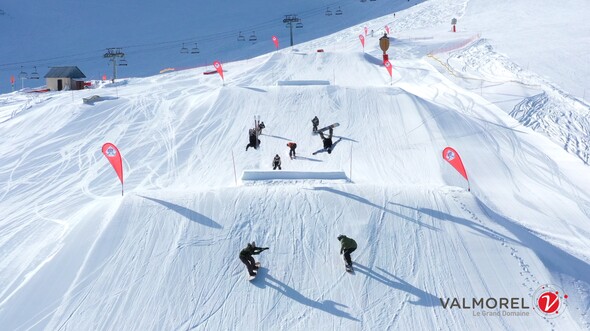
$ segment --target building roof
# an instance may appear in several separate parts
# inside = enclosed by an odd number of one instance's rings
[[[71,78],[75,79],[78,78],[86,78],[86,77],[80,70],[77,66],[66,66],[62,67],[51,67],[49,71],[44,77],[45,78]]]

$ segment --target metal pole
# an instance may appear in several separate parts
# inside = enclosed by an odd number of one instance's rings
[[[290,30],[290,46],[293,46],[293,31],[292,24],[294,23],[290,22],[289,24]]]
[[[117,76],[117,69],[116,69],[117,67],[116,58],[113,58],[113,70],[114,68],[113,75],[113,83],[114,83]]]
[[[234,173],[235,184],[237,187],[237,178],[236,169],[234,156],[233,149],[232,152],[232,158]]]
[[[352,146],[351,144],[350,155],[350,163],[349,178],[352,183]]]

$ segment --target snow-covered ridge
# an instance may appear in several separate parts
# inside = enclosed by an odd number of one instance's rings
[[[32,98],[20,92],[1,96],[0,115],[10,113],[0,125],[0,198],[3,215],[0,225],[0,326],[10,330],[233,330],[245,328],[267,330],[508,329],[589,329],[590,233],[586,230],[590,217],[590,179],[586,163],[509,115],[524,99],[533,101],[525,109],[549,107],[561,94],[493,51],[484,39],[459,50],[427,56],[432,50],[469,40],[476,32],[448,33],[448,24],[432,26],[427,22],[447,22],[448,13],[462,13],[465,4],[442,0],[426,2],[409,10],[366,23],[375,29],[393,21],[422,24],[412,35],[430,38],[402,38],[392,43],[393,78],[382,65],[378,36],[368,37],[365,51],[357,41],[362,25],[305,44],[237,62],[224,62],[225,82],[199,68],[106,84],[91,90],[46,94]],[[528,316],[477,317],[475,309],[446,309],[440,302],[446,298],[516,298],[534,308],[534,292],[546,284],[558,285],[568,296],[566,309],[556,318],[546,318],[527,308]],[[271,249],[256,257],[264,268],[251,284],[237,253],[252,240]],[[311,119],[317,115],[321,125],[339,122],[333,136],[339,141],[332,153],[311,154],[322,147],[322,140],[311,132]],[[107,141],[117,144],[124,158],[125,195],[121,198],[121,184],[99,148]],[[355,274],[345,273],[337,239],[340,233],[354,238],[360,246],[353,254]],[[453,146],[463,158],[471,186],[440,155],[445,146]],[[245,149],[255,117],[265,121],[259,149]],[[279,86],[278,81],[329,80],[330,85]],[[262,173],[261,179],[239,184],[239,173]],[[297,160],[288,159],[288,141],[297,141]],[[324,173],[336,174],[344,179],[302,179]],[[281,155],[283,170],[270,170],[274,155]],[[103,101],[85,105],[82,99],[99,95]]]

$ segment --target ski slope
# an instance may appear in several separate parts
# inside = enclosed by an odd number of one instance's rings
[[[453,34],[437,29],[449,12],[462,12],[466,7],[433,0],[396,14],[401,24],[418,24],[413,35],[431,38],[392,38],[393,78],[382,65],[378,36],[368,37],[365,51],[358,45],[359,26],[293,47],[242,61],[224,63],[225,79],[194,69],[106,84],[91,90],[48,93],[32,97],[19,92],[3,96],[0,150],[0,199],[5,216],[0,223],[0,325],[8,330],[231,330],[242,328],[264,330],[387,329],[577,330],[590,328],[589,308],[590,272],[589,257],[590,181],[582,155],[555,142],[568,131],[557,121],[549,122],[552,134],[540,134],[510,115],[510,109],[542,90],[566,110],[570,100],[555,86],[512,67],[470,32]],[[545,318],[528,309],[529,316],[475,317],[476,310],[444,309],[441,298],[524,298],[531,307],[533,293],[543,284],[556,284],[568,294],[567,309],[555,318]],[[250,241],[271,248],[257,257],[264,266],[251,284],[237,253]],[[124,157],[125,194],[100,149],[104,142],[116,143]],[[311,134],[311,119],[317,115],[322,126],[336,122],[334,152],[311,155],[323,146],[318,136]],[[343,233],[357,240],[359,248],[352,254],[356,273],[345,273],[336,236]],[[470,180],[470,192],[466,181],[440,156],[445,146],[452,146],[462,155]],[[265,122],[259,150],[245,149],[255,115]],[[283,169],[293,173],[292,179],[273,179],[270,165],[275,154],[281,155]],[[297,160],[288,159],[288,141],[297,141]],[[367,23],[377,28],[393,20],[388,15]],[[84,104],[81,99],[96,94],[105,99],[92,105]],[[348,179],[317,177],[322,173],[344,173]],[[243,172],[259,172],[257,180],[241,180]],[[503,75],[489,73],[485,64],[497,65]],[[312,85],[312,81],[329,81],[331,85]]]

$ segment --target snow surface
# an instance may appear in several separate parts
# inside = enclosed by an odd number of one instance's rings
[[[348,18],[345,30],[261,56],[223,64],[225,78],[201,74],[211,67],[177,71],[149,77],[120,79],[116,84],[97,82],[91,90],[41,93],[13,92],[0,96],[0,199],[4,217],[0,221],[0,325],[7,330],[327,330],[421,330],[444,329],[576,330],[590,328],[590,230],[590,179],[588,175],[588,104],[565,89],[568,75],[539,74],[539,67],[523,68],[518,47],[508,41],[486,39],[493,26],[482,18],[495,13],[484,1],[432,0],[417,4],[396,4],[409,9],[379,17],[376,13],[384,1],[368,2],[374,19],[365,23]],[[440,298],[522,298],[533,308],[532,294],[545,283],[561,287],[567,295],[567,309],[554,319],[540,316],[531,307],[529,316],[473,316],[479,309],[443,309]],[[263,267],[251,283],[237,253],[251,240],[270,249],[257,256]],[[100,151],[104,142],[116,143],[124,157],[125,196],[114,172]],[[318,115],[321,126],[336,122],[334,152],[311,154],[322,147],[319,136],[311,134],[311,117]],[[360,246],[353,255],[355,274],[345,273],[336,237],[342,233],[354,238]],[[394,71],[391,79],[382,63],[378,40],[386,23],[392,30],[390,57]],[[461,154],[470,180],[469,185],[440,155],[450,145]],[[259,150],[245,149],[255,115],[265,122]],[[541,36],[563,44],[575,44],[574,34],[556,32]],[[542,37],[516,28],[510,39],[536,43]],[[466,22],[469,29],[449,32],[450,16]],[[375,32],[362,50],[358,37],[366,25]],[[271,171],[271,162],[275,153],[281,155],[283,171]],[[288,141],[297,141],[297,160],[288,159]],[[581,3],[568,14],[578,19],[590,6]],[[565,68],[573,63],[546,57],[549,64]],[[84,105],[83,98],[101,95],[102,101]],[[217,29],[217,12],[213,10],[211,30]],[[40,9],[59,11],[60,6],[44,4]],[[328,80],[329,85],[302,84]],[[587,63],[575,68],[588,71]],[[514,18],[520,13],[505,11]],[[498,1],[500,9],[509,2]]]

